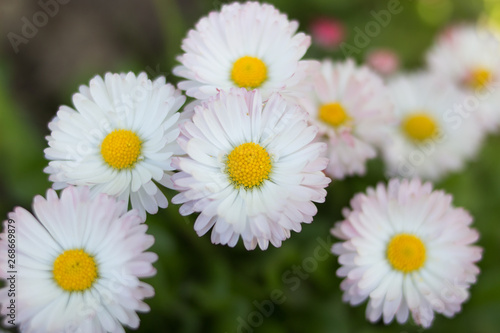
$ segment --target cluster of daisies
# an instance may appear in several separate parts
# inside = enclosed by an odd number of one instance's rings
[[[154,295],[154,288],[138,279],[155,275],[156,254],[147,251],[155,241],[147,232],[146,217],[169,204],[160,187],[166,187],[179,192],[170,200],[179,206],[180,215],[198,214],[193,228],[201,236],[211,230],[212,243],[235,246],[240,238],[247,249],[277,247],[318,213],[315,204],[324,202],[330,180],[365,174],[367,161],[380,154],[386,162],[388,174],[397,178],[352,198],[351,208],[344,210],[345,221],[337,222],[331,232],[342,241],[333,245],[332,252],[338,256],[344,301],[356,305],[368,299],[366,314],[369,321],[406,322],[410,314],[416,323],[429,328],[435,312],[451,316],[459,311],[479,271],[475,264],[481,257],[477,231],[471,228],[472,218],[464,209],[452,207],[452,197],[419,180],[437,180],[460,167],[477,152],[485,133],[495,132],[500,126],[500,94],[495,91],[500,74],[500,44],[490,32],[467,26],[453,27],[442,34],[428,54],[428,70],[382,78],[366,66],[358,66],[353,60],[337,61],[302,60],[311,42],[310,36],[297,31],[298,25],[271,5],[251,2],[229,4],[201,19],[185,38],[174,74],[183,78],[177,89],[162,77],[152,81],[144,74],[109,74],[95,77],[72,97],[74,107],[62,106],[49,125],[46,172],[53,185],[45,197],[34,197],[33,215],[19,206],[7,216],[17,227],[17,321],[22,332],[124,332],[123,326],[139,327],[138,313],[150,310],[143,300]],[[6,251],[9,247],[6,220],[0,243],[0,274],[8,279]],[[0,289],[1,314],[9,315],[7,288]],[[188,105],[182,91],[192,99]]]

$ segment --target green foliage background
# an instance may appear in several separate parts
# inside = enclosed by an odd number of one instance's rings
[[[303,231],[284,242],[281,248],[271,248],[266,251],[246,251],[240,243],[234,248],[211,245],[209,234],[199,238],[193,230],[195,216],[181,217],[174,205],[147,219],[149,231],[157,240],[152,250],[159,254],[156,277],[145,280],[156,288],[156,296],[148,301],[152,309],[150,313],[142,314],[140,332],[260,332],[264,333],[299,332],[420,332],[425,331],[410,322],[405,325],[369,324],[364,317],[365,304],[354,308],[342,303],[336,271],[338,265],[333,254],[322,260],[316,260],[317,266],[308,273],[297,273],[304,263],[310,264],[316,249],[324,256],[319,240],[331,245],[329,230],[335,222],[341,219],[341,210],[355,193],[386,179],[380,159],[370,162],[367,176],[332,182],[326,203],[319,205],[319,213],[312,224],[303,226]],[[180,42],[198,19],[210,11],[219,9],[225,2],[221,1],[150,0],[129,2],[134,6],[149,6],[151,15],[148,19],[156,37],[149,39],[134,20],[133,10],[124,22],[110,17],[109,29],[134,31],[125,35],[118,33],[113,37],[120,40],[121,49],[125,55],[115,60],[80,59],[78,70],[58,69],[64,74],[49,100],[38,93],[50,75],[29,85],[31,70],[28,54],[36,52],[31,47],[51,39],[55,25],[61,30],[61,20],[80,5],[76,1],[63,7],[51,23],[15,55],[5,39],[0,57],[0,215],[5,216],[16,204],[29,208],[34,194],[43,194],[50,185],[42,169],[48,163],[43,159],[44,136],[48,134],[47,123],[57,110],[58,105],[71,103],[70,97],[80,84],[87,84],[92,76],[106,72],[141,71],[148,69],[167,76],[169,82],[175,83],[179,80],[170,73],[180,49]],[[451,320],[438,314],[429,332],[463,332],[492,333],[500,331],[500,227],[500,212],[498,203],[500,198],[499,147],[499,135],[489,137],[475,161],[470,162],[462,173],[451,175],[435,186],[454,195],[454,205],[466,207],[475,218],[475,226],[481,233],[480,246],[485,248],[478,283],[471,288],[471,298],[463,305],[463,311]],[[499,8],[496,1],[446,0],[400,0],[404,9],[355,57],[360,63],[368,51],[377,47],[389,47],[397,51],[407,69],[417,68],[423,64],[423,55],[431,44],[436,32],[452,22],[471,21],[494,16]],[[311,20],[319,16],[335,17],[346,25],[346,42],[354,45],[354,27],[364,28],[365,24],[373,19],[370,12],[387,8],[387,0],[323,0],[297,1],[275,0],[270,3],[300,22],[300,30],[306,31]],[[313,45],[305,58],[345,58],[340,50],[327,51]],[[257,304],[269,303],[275,292],[282,304],[274,304],[271,313],[261,313],[262,324],[259,319]],[[72,44],[65,44],[53,52],[66,52]],[[101,3],[93,1],[94,11],[99,12]],[[246,329],[241,328],[241,320],[250,322]],[[13,27],[19,31],[20,23],[17,19]],[[166,191],[170,199],[175,193]],[[37,66],[49,66],[42,61]],[[80,42],[75,36],[74,46]],[[33,15],[28,11],[20,15]],[[117,13],[124,9],[117,6]]]

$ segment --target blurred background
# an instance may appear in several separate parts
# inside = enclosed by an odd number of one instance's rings
[[[86,0],[32,1],[0,0],[0,216],[4,216],[16,206],[30,207],[34,195],[43,194],[50,185],[42,170],[48,164],[43,155],[48,123],[62,104],[71,105],[71,97],[81,84],[87,84],[94,75],[109,72],[146,71],[152,79],[163,74],[171,84],[179,81],[170,71],[176,63],[175,56],[181,53],[181,41],[199,18],[230,1],[172,0]],[[369,163],[368,175],[331,183],[326,203],[319,205],[319,214],[311,225],[304,225],[301,233],[295,234],[278,249],[246,251],[240,243],[234,248],[211,245],[209,235],[199,238],[193,230],[194,216],[182,218],[174,205],[147,220],[156,242],[152,249],[159,254],[156,277],[145,280],[156,288],[156,297],[147,300],[152,312],[141,315],[140,332],[273,332],[424,332],[411,321],[404,325],[369,324],[364,317],[365,304],[354,308],[341,302],[336,257],[326,254],[334,240],[328,235],[333,223],[341,219],[340,213],[354,194],[385,179],[382,162],[375,160]],[[475,226],[482,235],[478,244],[485,248],[478,283],[471,288],[471,298],[463,305],[463,311],[451,320],[438,314],[429,332],[500,332],[500,211],[498,203],[500,199],[500,136],[490,136],[475,161],[469,163],[463,173],[451,175],[435,186],[454,194],[454,205],[466,207],[475,218]],[[423,65],[423,56],[438,32],[452,23],[463,22],[500,23],[500,0],[400,0],[402,10],[366,44],[349,53],[361,64],[380,49],[395,53],[384,68],[417,69]],[[313,35],[313,43],[305,58],[324,58],[345,59],[346,51],[339,44],[355,46],[356,31],[374,19],[371,12],[387,9],[390,0],[321,0],[299,1],[267,1],[300,23],[300,30]],[[59,6],[47,7],[47,3],[55,3]],[[167,191],[169,199],[175,194]]]

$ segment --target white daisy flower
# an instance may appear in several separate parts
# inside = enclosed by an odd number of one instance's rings
[[[340,179],[354,174],[365,175],[366,161],[376,156],[376,147],[381,145],[387,137],[387,132],[394,121],[393,106],[389,93],[379,76],[366,67],[357,67],[353,60],[350,59],[342,63],[333,63],[328,60],[323,61],[321,68],[314,75],[314,90],[307,98],[299,100],[310,115],[310,121],[319,128],[319,139],[328,143],[327,157],[331,160],[325,172],[335,178]]]
[[[190,30],[187,37],[183,40],[182,47],[185,53],[177,58],[182,65],[175,67],[173,73],[188,80],[178,83],[179,88],[186,91],[186,95],[199,99],[206,99],[217,94],[218,90],[234,87],[243,87],[249,89],[260,88],[265,101],[275,90],[290,97],[306,87],[300,83],[306,78],[308,70],[318,64],[316,61],[298,61],[303,57],[312,40],[303,33],[296,33],[298,26],[297,21],[289,21],[286,15],[281,13],[273,5],[255,2],[235,3],[222,6],[220,12],[212,12],[197,23],[195,30]]]
[[[137,329],[140,321],[136,311],[149,312],[149,307],[142,299],[154,296],[154,289],[149,285],[140,281],[139,277],[151,277],[157,272],[151,264],[157,260],[157,255],[146,251],[154,242],[154,237],[146,234],[147,226],[142,223],[137,210],[127,211],[127,204],[103,193],[92,199],[88,187],[75,188],[71,186],[63,190],[59,199],[54,190],[48,189],[47,200],[41,196],[35,197],[33,207],[35,216],[23,208],[17,207],[9,214],[0,237],[0,275],[5,280],[15,274],[15,324],[24,332],[125,332],[122,324]],[[5,316],[4,323],[9,326],[10,303],[9,284],[0,290],[1,314]],[[7,253],[14,243],[15,260],[10,262]]]
[[[345,209],[343,213],[346,220],[337,223],[331,233],[344,241],[333,245],[332,252],[339,256],[338,260],[341,266],[337,271],[337,275],[345,278],[340,287],[344,291],[343,300],[353,305],[357,305],[369,298],[365,316],[372,322],[376,322],[382,317],[385,324],[390,323],[395,317],[399,323],[405,323],[410,313],[417,324],[427,328],[431,325],[435,312],[450,317],[461,310],[461,305],[469,296],[468,290],[471,284],[475,283],[479,269],[474,263],[481,259],[482,249],[472,245],[478,238],[477,231],[469,227],[473,219],[465,210],[451,206],[452,197],[441,191],[433,191],[430,183],[423,184],[418,180],[400,180],[392,179],[387,188],[381,184],[355,196],[351,202],[352,209]]]
[[[500,86],[500,48],[500,42],[492,30],[475,26],[459,25],[447,29],[438,39],[427,55],[427,61],[431,70],[437,75],[448,80],[470,94],[472,99],[480,105],[477,115],[485,128],[489,131],[498,129],[500,122],[500,95],[497,90]]]
[[[297,105],[288,103],[278,94],[273,94],[263,107],[260,91],[233,88],[228,92],[223,91],[196,108],[192,120],[182,124],[179,142],[189,156],[175,158],[173,162],[181,172],[173,176],[174,188],[181,192],[172,199],[172,203],[181,204],[180,213],[185,216],[199,211],[194,228],[200,236],[212,228],[212,243],[234,246],[241,235],[246,249],[254,249],[257,243],[262,250],[267,249],[269,242],[278,248],[290,235],[290,230],[301,231],[301,222],[310,223],[318,210],[312,202],[324,202],[326,194],[325,188],[330,181],[322,172],[329,160],[320,156],[326,147],[324,143],[312,143],[317,133],[317,128],[307,124],[307,114]]]
[[[416,177],[433,180],[438,180],[450,172],[459,170],[464,166],[464,162],[475,155],[479,148],[484,135],[476,118],[464,112],[468,97],[451,85],[445,83],[439,78],[427,73],[418,73],[394,78],[389,85],[395,105],[396,116],[398,117],[398,124],[390,133],[393,142],[384,146],[384,156],[388,169],[389,174],[407,178]]]
[[[103,80],[99,75],[91,80],[89,86],[80,86],[80,92],[73,96],[74,109],[63,105],[50,125],[51,135],[47,137],[49,148],[45,149],[45,157],[50,160],[49,165],[44,171],[50,174],[49,179],[54,182],[53,189],[60,189],[70,185],[83,185],[90,186],[92,195],[102,192],[126,201],[131,201],[132,207],[138,209],[144,220],[146,211],[152,214],[158,212],[158,207],[165,208],[168,202],[156,183],[166,186],[171,186],[170,177],[172,173],[171,160],[173,155],[183,154],[176,141],[179,134],[178,124],[179,116],[177,111],[185,101],[185,97],[171,85],[165,83],[165,77],[160,77],[152,83],[144,72],[136,76],[132,73],[124,74],[113,74],[108,73]]]

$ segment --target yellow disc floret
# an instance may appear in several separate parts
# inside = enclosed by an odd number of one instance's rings
[[[249,89],[259,88],[267,78],[267,68],[264,62],[258,58],[248,56],[244,56],[235,61],[231,73],[231,78],[237,86]]]
[[[235,148],[227,155],[226,166],[226,173],[228,174],[231,181],[236,188],[244,187],[246,189],[251,189],[262,184],[265,180],[269,179],[269,175],[271,170],[271,160],[270,156],[266,150],[258,144],[251,142],[247,143],[243,143]]]
[[[117,129],[108,134],[101,143],[101,154],[105,162],[110,166],[118,170],[131,167],[138,161],[141,151],[141,141],[137,134],[129,130],[121,129]]]
[[[392,238],[387,248],[387,258],[393,268],[402,272],[407,273],[417,270],[424,265],[426,257],[426,249],[421,239],[413,235],[403,233],[397,235]]]
[[[323,104],[319,109],[319,119],[324,122],[331,126],[336,127],[343,125],[346,121],[350,119],[347,113],[343,107],[340,103],[329,103],[327,104]]]
[[[97,266],[94,258],[81,249],[72,249],[65,251],[56,258],[53,265],[53,275],[56,282],[61,288],[69,292],[86,290],[90,288],[96,279],[98,274],[97,270]]]
[[[466,80],[466,84],[471,88],[479,90],[485,89],[487,85],[491,83],[492,79],[492,75],[491,71],[485,68],[476,68],[470,73]]]
[[[432,138],[438,134],[438,126],[435,120],[429,115],[425,113],[413,113],[406,117],[403,122],[402,125],[403,130],[408,137],[413,140],[418,142],[422,142]]]

